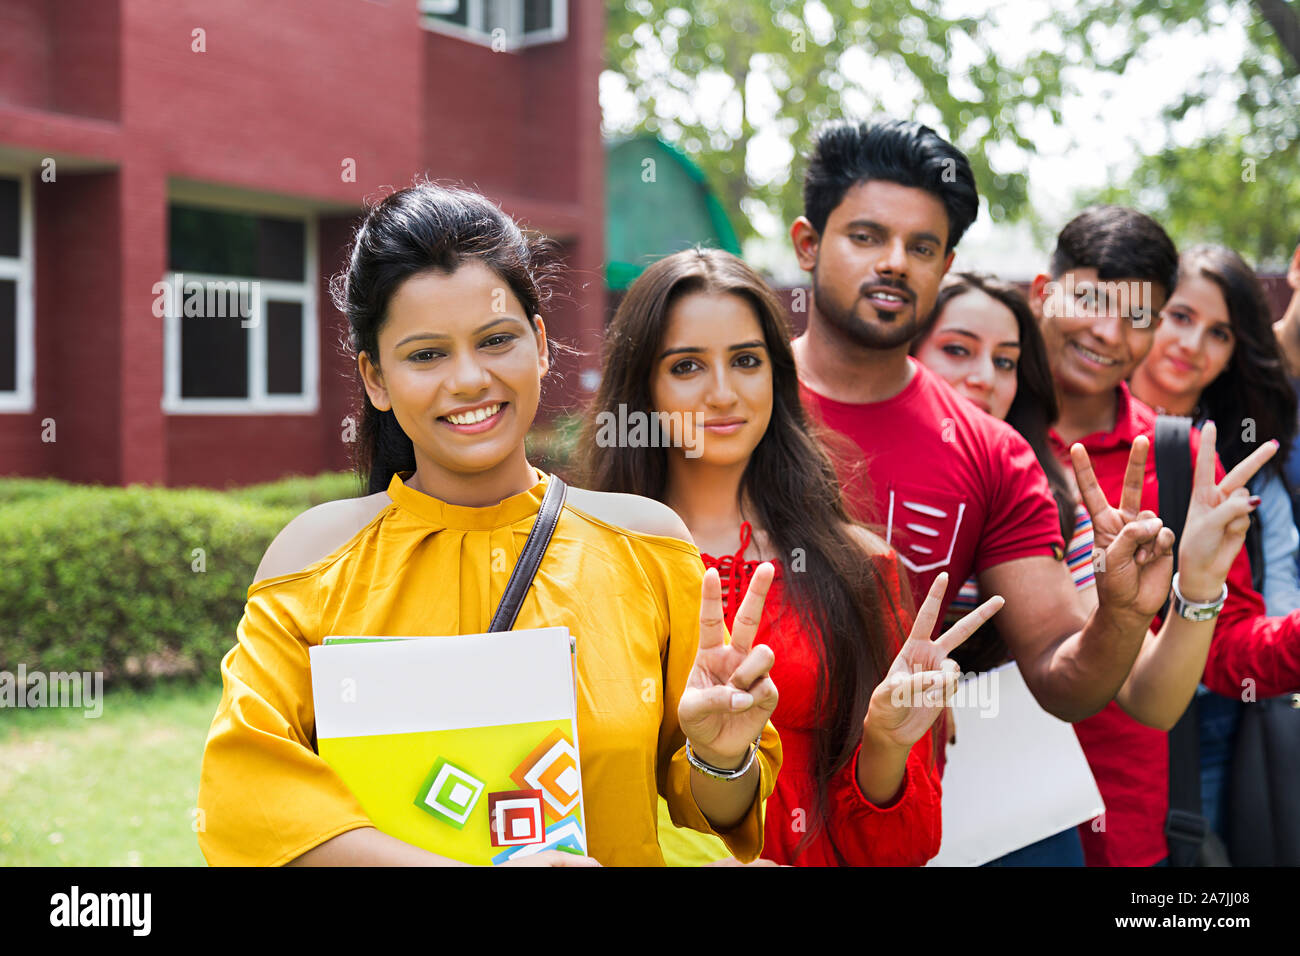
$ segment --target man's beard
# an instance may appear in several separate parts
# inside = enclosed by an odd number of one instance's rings
[[[908,296],[912,307],[911,318],[903,318],[903,313],[895,313],[895,317],[889,325],[871,323],[858,318],[854,313],[853,305],[843,309],[833,302],[822,291],[816,270],[813,276],[813,296],[817,310],[831,328],[858,346],[874,350],[892,350],[909,344],[928,331],[929,321],[923,322],[918,309],[915,295],[909,290],[899,290]],[[865,308],[871,312],[876,312],[875,308],[864,301]]]

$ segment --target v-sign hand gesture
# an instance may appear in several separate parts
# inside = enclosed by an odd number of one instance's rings
[[[955,691],[961,668],[948,655],[1002,608],[1005,600],[999,595],[993,596],[962,618],[939,638],[931,641],[949,576],[944,572],[936,577],[917,615],[909,635],[884,678],[873,692],[864,724],[864,734],[903,748],[910,748],[928,731]]]
[[[1276,452],[1278,445],[1275,440],[1267,442],[1242,461],[1218,483],[1214,482],[1217,429],[1212,421],[1202,427],[1193,477],[1193,485],[1184,531],[1179,544],[1180,592],[1190,601],[1210,602],[1218,599],[1232,563],[1244,543],[1252,513],[1260,500],[1252,496],[1245,485]]]
[[[1112,507],[1101,488],[1084,447],[1076,442],[1070,450],[1080,496],[1092,519],[1095,547],[1102,550],[1103,557],[1096,576],[1098,604],[1112,611],[1126,612],[1148,620],[1161,608],[1168,596],[1172,575],[1174,535],[1151,510],[1141,510],[1143,479],[1150,441],[1143,435],[1134,440],[1129,456],[1119,507]]]
[[[768,674],[774,662],[774,653],[767,645],[752,646],[775,569],[767,561],[757,567],[734,621],[730,644],[724,643],[725,632],[720,579],[716,569],[706,570],[702,585],[699,648],[694,665],[678,704],[678,721],[696,756],[704,762],[724,770],[740,767],[752,743],[759,738],[778,701],[778,691]]]

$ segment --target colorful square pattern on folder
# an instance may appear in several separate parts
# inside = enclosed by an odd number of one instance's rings
[[[556,729],[543,740],[519,765],[510,777],[521,787],[541,790],[550,817],[556,821],[567,816],[577,807],[580,799],[580,774],[577,753],[561,730]]]
[[[458,862],[485,865],[549,848],[581,854],[586,846],[572,638],[564,627],[474,635],[403,637],[327,635],[331,642],[310,648],[317,752],[350,791],[379,831]],[[340,686],[355,690],[345,699]]]
[[[491,844],[495,847],[524,845],[544,842],[543,795],[538,789],[490,793],[488,799]]]
[[[416,802],[418,806],[440,819],[460,829],[465,825],[486,784],[468,772],[444,759],[439,759],[430,772]]]
[[[491,862],[496,865],[547,850],[554,850],[570,852],[581,855],[586,853],[586,843],[581,823],[574,817],[567,817],[547,826],[543,841],[529,845],[512,847],[493,857]]]

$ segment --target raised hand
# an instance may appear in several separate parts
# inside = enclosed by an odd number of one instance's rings
[[[1213,479],[1217,428],[1212,421],[1202,427],[1193,476],[1193,485],[1184,531],[1179,544],[1180,590],[1189,601],[1208,602],[1217,600],[1232,563],[1244,543],[1251,516],[1260,499],[1251,495],[1245,485],[1276,452],[1279,444],[1275,441],[1267,442],[1242,461],[1218,483]]]
[[[1070,449],[1079,493],[1093,523],[1095,547],[1103,551],[1103,562],[1098,569],[1096,593],[1099,605],[1112,612],[1123,611],[1148,620],[1161,608],[1168,596],[1172,575],[1174,535],[1151,510],[1141,510],[1141,495],[1149,441],[1144,435],[1134,440],[1129,456],[1119,507],[1112,507],[1101,489],[1085,448],[1076,442]]]
[[[954,693],[960,676],[960,667],[947,656],[995,614],[1005,604],[1002,596],[993,596],[962,618],[939,638],[931,641],[948,581],[947,573],[940,573],[933,582],[906,640],[885,676],[873,693],[864,722],[864,737],[909,749],[929,730]]]
[[[753,646],[765,599],[774,576],[774,565],[764,562],[756,569],[734,621],[730,644],[724,642],[725,633],[720,578],[715,568],[706,571],[702,585],[699,647],[695,662],[678,704],[678,721],[696,757],[723,770],[740,767],[751,745],[760,735],[778,702],[778,690],[768,675],[774,661],[774,652],[766,645]]]

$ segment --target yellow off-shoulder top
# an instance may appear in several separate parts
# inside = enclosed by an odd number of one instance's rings
[[[406,486],[407,472],[394,476],[387,491],[393,501],[336,551],[297,572],[264,579],[250,586],[236,644],[222,659],[223,693],[203,754],[198,801],[198,844],[211,865],[281,865],[349,829],[373,825],[352,793],[316,753],[308,649],[330,635],[426,635],[484,633],[539,510],[548,476],[526,491],[484,508],[453,506]],[[748,815],[732,829],[715,832],[694,802],[677,708],[697,651],[703,565],[697,549],[685,541],[622,529],[566,504],[515,627],[567,626],[576,639],[577,712],[589,854],[604,865],[663,865],[656,824],[658,794],[664,797],[674,824],[719,836],[736,858],[753,860],[762,849],[762,802],[771,794],[781,758],[780,740],[770,722],[761,737],[759,791]]]

